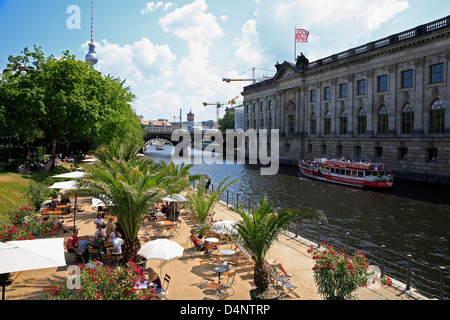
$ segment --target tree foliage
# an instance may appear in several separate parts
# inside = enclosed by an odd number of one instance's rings
[[[53,56],[45,57],[40,47],[35,46],[32,52],[26,47],[20,56],[9,56],[7,67],[3,71],[0,81],[0,119],[4,125],[0,135],[14,136],[19,141],[33,142],[37,139],[42,139],[49,147],[49,151],[54,159],[60,145],[71,147],[76,144],[82,144],[85,152],[113,139],[130,140],[137,141],[143,137],[143,130],[138,118],[134,113],[130,104],[135,98],[130,89],[124,85],[124,81],[103,75],[85,62],[77,60],[67,51],[60,57]]]

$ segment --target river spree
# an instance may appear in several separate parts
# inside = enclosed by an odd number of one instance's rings
[[[404,255],[410,254],[414,260],[434,267],[449,266],[449,245],[450,189],[446,188],[396,181],[393,192],[373,191],[310,180],[301,176],[296,167],[280,166],[279,174],[271,176],[262,176],[258,165],[230,164],[223,164],[195,164],[191,170],[192,174],[204,174],[211,177],[214,184],[229,176],[239,180],[230,187],[230,191],[251,197],[253,205],[265,194],[277,207],[290,207],[303,206],[322,210],[327,217],[329,227],[342,232],[349,232],[351,236],[378,245],[384,244],[386,248]],[[146,151],[155,160],[171,161],[172,146],[166,145],[164,150],[156,150],[154,145]]]

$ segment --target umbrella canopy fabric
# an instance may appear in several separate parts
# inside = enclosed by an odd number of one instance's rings
[[[77,189],[78,185],[78,183],[77,182],[72,180],[72,181],[57,182],[55,183],[51,186],[48,188],[57,189],[69,189],[67,190],[73,189]]]
[[[106,201],[106,204],[103,200],[93,197],[92,198],[92,207],[105,206],[113,206],[114,204],[110,201]]]
[[[158,239],[156,240],[150,241],[146,243],[142,246],[138,252],[138,254],[144,257],[149,260],[164,260],[168,261],[182,256],[184,249],[181,245],[173,241],[165,239]]]
[[[165,239],[158,239],[156,240],[150,241],[146,243],[142,246],[138,252],[138,254],[144,257],[149,260],[160,260],[160,277],[162,277],[162,260],[168,261],[177,258],[181,257],[183,254],[184,248],[176,242]]]
[[[76,172],[71,172],[58,175],[52,176],[54,178],[81,178],[85,176],[87,174],[84,172],[74,171]]]
[[[87,162],[85,163],[94,162],[99,162],[99,160],[95,158],[91,158],[89,159],[85,159],[81,161],[83,162]]]
[[[210,230],[220,234],[235,235],[237,235],[237,231],[234,226],[237,222],[232,220],[224,220],[213,223],[212,226],[211,224]]]
[[[64,238],[55,238],[53,239],[42,239],[28,240],[12,241],[0,243],[0,274],[22,271],[49,268],[53,267],[66,266],[66,263],[64,253]]]
[[[188,200],[185,197],[179,194],[175,194],[167,196],[162,199],[163,201],[172,202],[185,202]]]

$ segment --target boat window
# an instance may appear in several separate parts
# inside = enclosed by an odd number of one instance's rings
[[[364,171],[358,171],[358,177],[364,177]]]

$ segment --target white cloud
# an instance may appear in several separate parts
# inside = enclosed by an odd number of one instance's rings
[[[223,32],[216,20],[216,17],[210,13],[206,13],[207,7],[205,0],[195,0],[194,2],[177,9],[163,17],[159,21],[159,23],[165,32],[172,32],[179,38],[186,41],[200,41],[212,45],[212,40],[223,36]]]
[[[152,1],[152,2],[147,3],[145,8],[141,10],[141,14],[147,14],[152,13],[158,9],[162,7],[164,11],[166,11],[173,6],[173,3],[171,2],[164,3],[161,1],[156,2]]]
[[[122,46],[104,40],[100,43],[95,43],[97,55],[99,57],[99,61],[96,67],[101,72],[115,76],[119,76],[126,79],[130,83],[137,83],[140,81],[150,82],[156,79],[163,79],[173,75],[173,63],[176,57],[171,51],[168,45],[157,46],[145,37],[140,40],[130,45],[129,44]],[[87,42],[84,46],[87,47]]]
[[[317,0],[313,1],[305,0],[289,0],[282,3],[277,3],[275,10],[275,17],[286,23],[290,23],[295,17],[306,26],[319,23],[330,23],[355,19],[359,21],[364,21],[367,28],[371,30],[379,28],[381,24],[387,22],[396,15],[409,7],[408,0],[349,0],[345,1],[329,0]]]
[[[258,66],[262,64],[264,60],[264,50],[259,40],[259,35],[256,28],[257,24],[255,20],[251,19],[246,22],[242,28],[242,33],[240,37],[235,40],[235,44],[238,48],[235,53],[238,60],[244,63],[249,66]]]

